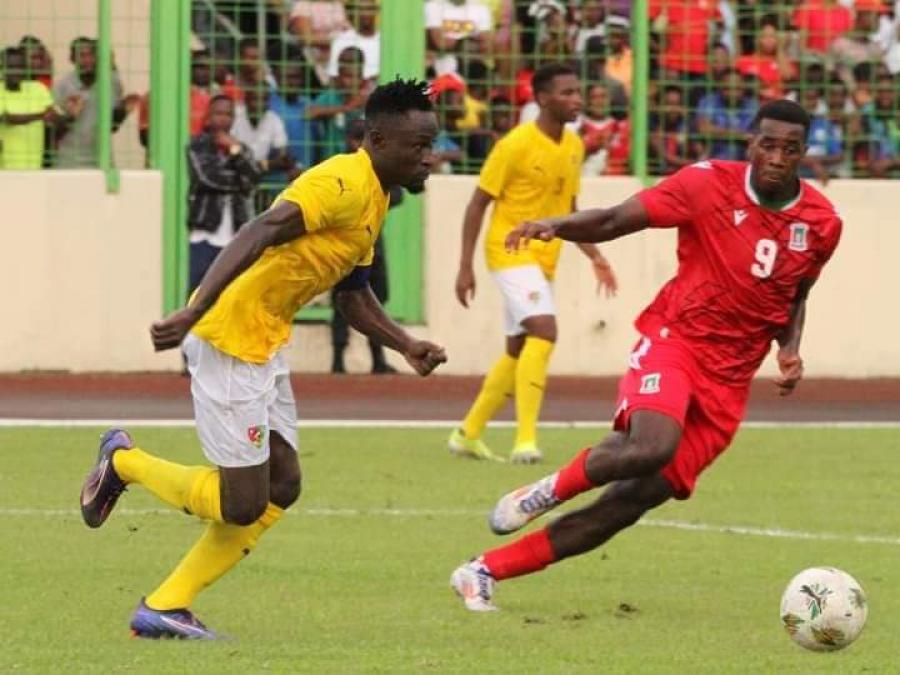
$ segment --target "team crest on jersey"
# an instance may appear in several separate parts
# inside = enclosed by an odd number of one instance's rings
[[[259,449],[262,445],[266,435],[266,426],[264,425],[250,426],[247,431],[248,440]]]
[[[641,384],[639,392],[641,394],[654,394],[659,393],[660,387],[661,373],[652,373],[643,376],[641,379]]]
[[[808,231],[808,224],[801,222],[795,222],[790,224],[789,245],[789,249],[795,251],[806,251],[808,247],[807,237]]]
[[[541,295],[540,291],[535,290],[529,292],[527,296],[529,301],[533,303],[539,302]]]

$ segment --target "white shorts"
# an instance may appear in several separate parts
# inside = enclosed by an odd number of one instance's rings
[[[550,283],[538,265],[525,265],[499,270],[493,273],[504,300],[505,332],[506,336],[517,336],[527,332],[522,326],[522,321],[532,316],[556,314],[555,304]]]
[[[192,380],[191,384],[197,432],[205,455],[214,464],[224,467],[256,466],[268,460],[270,453],[270,432],[277,432],[296,452],[297,446],[297,414],[287,366],[283,355],[279,353],[265,364],[249,363],[223,353],[201,338],[189,333],[182,346]]]

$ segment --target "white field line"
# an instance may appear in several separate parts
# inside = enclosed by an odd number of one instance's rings
[[[128,427],[189,428],[194,426],[193,419],[54,419],[0,418],[0,428],[41,427],[58,427],[62,428],[119,426]],[[310,419],[299,421],[300,428],[377,428],[450,429],[458,423],[451,420],[376,420],[354,419]],[[798,422],[784,421],[748,421],[741,424],[742,428],[759,429],[808,428],[835,429],[900,429],[900,421],[837,421]],[[609,427],[608,421],[576,420],[563,422],[542,422],[539,427],[549,429],[592,429]],[[492,427],[511,428],[516,425],[514,421],[498,421],[490,423]]]
[[[857,535],[821,532],[813,532],[763,527],[713,524],[653,518],[639,521],[640,526],[686,531],[796,540],[827,541],[862,544],[876,544],[900,546],[900,537],[887,535]],[[382,517],[414,518],[419,517],[485,517],[486,511],[468,509],[382,508],[362,509],[344,508],[313,507],[288,510],[289,514],[308,517],[337,517],[341,518]],[[0,507],[0,517],[26,518],[43,517],[77,517],[81,513],[76,509],[61,509]],[[163,516],[182,515],[179,510],[158,508],[140,509],[119,508],[116,513],[123,516]]]

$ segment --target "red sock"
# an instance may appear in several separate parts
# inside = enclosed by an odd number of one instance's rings
[[[586,474],[586,460],[591,448],[586,448],[579,453],[570,463],[558,472],[558,476],[554,488],[554,495],[561,501],[566,501],[579,494],[595,487]]]
[[[543,528],[519,539],[510,544],[494,549],[483,554],[483,563],[497,581],[540,571],[557,559],[551,545],[547,529]]]

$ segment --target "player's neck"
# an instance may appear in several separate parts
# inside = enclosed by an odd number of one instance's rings
[[[561,140],[564,127],[563,123],[553,119],[546,111],[542,110],[536,120],[536,124],[541,132],[557,143]]]
[[[748,183],[759,205],[769,210],[776,211],[780,211],[789,204],[797,199],[801,189],[800,180],[796,178],[787,186],[781,190],[771,191],[762,191],[755,183],[755,179],[751,168],[750,179]]]

